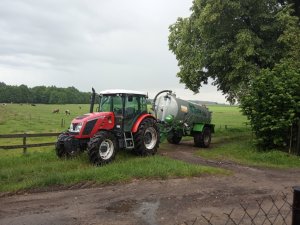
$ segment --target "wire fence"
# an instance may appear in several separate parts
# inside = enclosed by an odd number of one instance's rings
[[[261,200],[256,200],[254,204],[242,204],[237,208],[233,209],[228,212],[218,215],[219,214],[204,215],[182,223],[179,225],[292,225],[292,215],[293,209],[291,196],[285,193],[281,193],[276,196],[270,196],[265,198]]]

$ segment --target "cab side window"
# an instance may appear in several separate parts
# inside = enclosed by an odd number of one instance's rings
[[[121,116],[122,114],[122,107],[123,109],[122,104],[123,106],[122,97],[120,96],[114,96],[113,99],[113,112],[114,112],[116,116]]]
[[[130,95],[126,97],[125,106],[125,116],[128,118],[132,118],[138,113],[139,109],[139,105],[138,98],[134,96],[130,96]]]

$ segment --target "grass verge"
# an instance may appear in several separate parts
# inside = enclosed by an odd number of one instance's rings
[[[188,177],[199,176],[205,174],[226,174],[225,170],[202,166],[193,165],[179,161],[160,156],[146,157],[143,158],[137,157],[127,152],[120,152],[117,156],[116,160],[112,163],[102,167],[94,167],[88,162],[87,155],[83,154],[73,159],[65,160],[59,160],[52,149],[47,149],[42,152],[36,151],[26,155],[8,154],[1,154],[0,163],[0,192],[10,192],[27,189],[46,187],[56,185],[72,185],[80,182],[91,181],[101,184],[108,184],[122,182],[127,182],[133,179],[165,179],[173,177]]]
[[[213,148],[208,150],[199,150],[196,154],[204,158],[216,160],[222,160],[233,161],[241,164],[253,166],[260,166],[274,168],[300,168],[300,157],[295,156],[278,150],[263,151],[257,150],[252,141],[250,132],[245,131],[236,133],[235,132],[224,134],[218,134],[213,140]]]

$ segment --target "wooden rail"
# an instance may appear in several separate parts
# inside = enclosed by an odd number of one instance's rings
[[[27,138],[36,137],[46,137],[57,136],[61,133],[49,133],[31,134],[24,133],[22,134],[0,134],[0,139],[7,138],[22,138],[23,140],[23,144],[19,145],[12,145],[4,146],[0,146],[0,149],[8,150],[13,149],[18,149],[22,148],[23,149],[23,153],[26,154],[27,152],[27,148],[35,147],[50,146],[55,144],[55,142],[40,143],[34,144],[27,144]]]

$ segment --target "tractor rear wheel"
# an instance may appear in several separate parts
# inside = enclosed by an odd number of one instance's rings
[[[134,150],[136,154],[143,156],[155,155],[157,151],[159,143],[159,134],[157,125],[155,120],[150,118],[145,118],[141,123],[138,130],[134,135],[135,146],[135,150]]]
[[[173,132],[169,135],[168,135],[167,139],[169,143],[174,144],[179,144],[182,138],[182,135],[180,135],[176,132]]]
[[[118,148],[117,142],[115,136],[111,133],[107,131],[100,131],[92,138],[90,140],[88,144],[88,153],[90,162],[97,166],[101,166],[110,162],[115,158],[116,152]]]
[[[202,132],[196,133],[194,135],[194,143],[196,147],[208,148],[211,142],[211,131],[209,127],[205,127]]]

